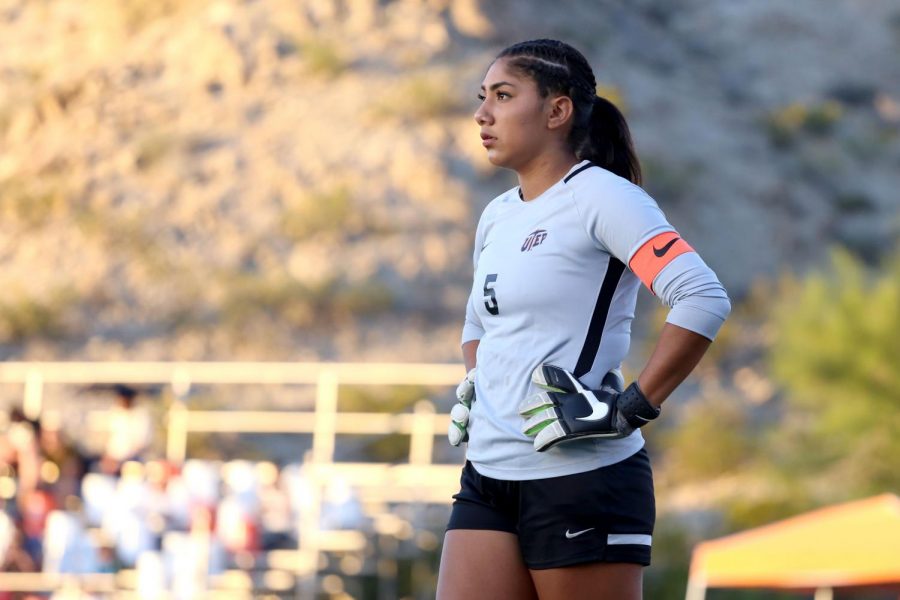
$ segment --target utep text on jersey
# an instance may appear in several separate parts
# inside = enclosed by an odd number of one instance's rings
[[[538,229],[530,233],[525,240],[521,248],[521,252],[529,251],[536,246],[542,243],[547,237],[547,230]]]

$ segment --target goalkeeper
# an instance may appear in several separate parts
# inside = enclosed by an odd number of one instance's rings
[[[510,46],[499,55],[485,74],[475,118],[490,163],[515,171],[520,184],[497,197],[483,211],[475,235],[473,280],[461,339],[467,376],[458,389],[449,435],[452,445],[466,444],[466,459],[443,545],[437,596],[439,600],[482,598],[587,598],[635,600],[641,597],[642,567],[650,564],[655,507],[652,473],[641,430],[660,415],[663,402],[699,362],[731,310],[728,298],[716,275],[668,221],[654,200],[641,188],[640,168],[623,115],[609,102],[595,95],[596,81],[584,56],[567,44],[552,40],[534,40]],[[629,350],[637,293],[642,284],[670,309],[653,353],[637,377],[626,384],[618,371]]]

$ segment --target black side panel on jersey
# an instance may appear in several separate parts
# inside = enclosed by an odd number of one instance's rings
[[[625,265],[616,258],[611,256],[605,277],[604,277],[590,323],[587,335],[581,352],[573,373],[577,378],[590,371],[597,356],[611,303],[618,284],[625,269]]]

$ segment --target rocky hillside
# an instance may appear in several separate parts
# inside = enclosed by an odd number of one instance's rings
[[[802,269],[823,260],[823,247],[839,242],[874,261],[897,239],[900,197],[900,6],[889,0],[834,0],[825,11],[817,0],[734,2],[703,0],[599,2],[527,0],[0,0],[0,350],[5,358],[456,360],[459,322],[471,275],[471,236],[481,207],[514,180],[486,164],[472,117],[478,83],[490,59],[502,46],[525,37],[558,36],[582,48],[595,66],[602,91],[623,105],[633,129],[648,185],[672,220],[711,263],[737,299],[755,280],[788,268]]]

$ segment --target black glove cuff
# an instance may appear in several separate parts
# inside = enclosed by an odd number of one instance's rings
[[[635,380],[618,396],[617,403],[617,407],[620,413],[632,427],[638,428],[655,419],[659,416],[661,409],[654,406],[649,402]]]

